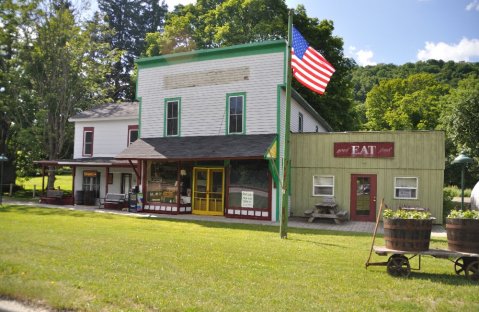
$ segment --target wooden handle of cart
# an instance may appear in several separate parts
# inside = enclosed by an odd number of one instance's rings
[[[380,205],[379,212],[376,219],[375,229],[374,230],[372,242],[369,254],[369,256],[365,264],[366,269],[367,269],[370,263],[370,261],[372,253],[374,247],[375,239],[379,223],[381,216],[384,203],[384,198],[383,198]]]

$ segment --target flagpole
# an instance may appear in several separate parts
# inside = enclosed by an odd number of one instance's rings
[[[291,60],[292,36],[293,9],[290,9],[288,13],[288,29],[287,52],[286,79],[286,105],[285,128],[285,144],[284,153],[283,174],[282,205],[280,213],[280,236],[283,240],[287,238],[288,214],[289,193],[290,163],[290,130],[291,108],[291,83],[292,79]]]

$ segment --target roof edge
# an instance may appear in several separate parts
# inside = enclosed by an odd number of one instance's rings
[[[251,55],[272,53],[277,52],[282,52],[286,47],[286,41],[282,39],[280,40],[276,40],[257,42],[220,48],[193,50],[194,51],[176,53],[138,59],[134,62],[138,65],[139,69],[160,66],[199,61],[214,59],[227,58]]]

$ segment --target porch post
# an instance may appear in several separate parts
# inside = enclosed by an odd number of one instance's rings
[[[76,166],[72,166],[74,165],[70,166],[70,167],[72,171],[72,197],[73,203],[72,203],[74,206],[75,202],[75,184],[76,170]]]
[[[45,183],[44,179],[45,173],[45,167],[43,163],[42,166],[42,194],[44,197],[45,193],[45,186],[44,188]]]
[[[105,193],[105,198],[107,193],[108,195],[108,191],[109,177],[109,173],[110,175],[109,168],[111,167],[107,166],[105,167],[106,171],[106,178]]]

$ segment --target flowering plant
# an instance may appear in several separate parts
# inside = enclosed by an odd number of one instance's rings
[[[431,214],[430,212],[411,210],[399,210],[385,209],[383,213],[383,217],[386,219],[423,219],[421,220],[431,219]]]
[[[447,218],[451,218],[470,219],[474,219],[479,220],[479,211],[473,210],[451,210]]]

